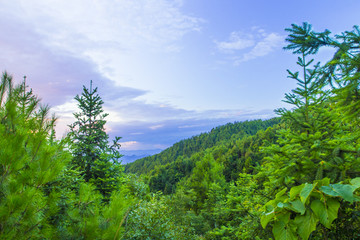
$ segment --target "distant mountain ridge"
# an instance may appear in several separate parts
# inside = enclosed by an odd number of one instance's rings
[[[235,141],[244,137],[247,136],[256,134],[259,130],[264,130],[280,122],[280,118],[274,118],[266,120],[256,120],[230,123],[214,128],[209,132],[198,135],[175,143],[174,145],[155,155],[139,159],[131,163],[125,164],[125,173],[146,174],[155,169],[156,166],[163,165],[173,162],[175,162],[178,157],[189,157],[196,153],[223,143],[230,141]]]
[[[126,164],[130,163],[138,159],[144,158],[152,155],[160,153],[163,150],[161,149],[153,149],[149,150],[124,150],[120,152],[124,155],[121,158],[121,162],[123,165]]]

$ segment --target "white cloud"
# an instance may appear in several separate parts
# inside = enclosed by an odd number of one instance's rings
[[[162,124],[157,124],[159,125],[155,125],[148,127],[152,130],[154,130],[164,127],[164,125]]]
[[[95,1],[81,0],[66,1],[60,0],[51,0],[47,1],[37,0],[30,1],[24,0],[15,0],[8,4],[8,10],[13,10],[17,16],[33,25],[36,31],[46,37],[43,41],[48,44],[73,53],[80,53],[85,54],[90,49],[106,48],[127,51],[141,47],[160,49],[173,49],[177,41],[186,33],[199,30],[201,19],[185,15],[180,11],[181,1],[174,2],[166,0],[122,0],[118,1],[108,0],[93,0]]]
[[[233,64],[237,65],[243,62],[267,55],[272,52],[278,48],[282,45],[284,41],[284,37],[277,33],[266,33],[265,30],[258,27],[253,27],[250,33],[244,34],[240,32],[233,31],[230,35],[228,41],[215,41],[217,47],[221,52],[233,55],[236,55],[230,59],[233,59]],[[243,52],[247,49],[247,52]]]
[[[244,62],[253,59],[267,55],[272,52],[277,48],[281,47],[282,46],[284,41],[284,37],[276,33],[271,33],[267,35],[252,48],[251,51],[243,55],[243,57],[239,59],[236,63]]]
[[[139,149],[139,147],[141,144],[139,142],[135,141],[128,141],[126,142],[120,142],[121,146],[122,149],[127,150],[135,150]]]
[[[61,116],[67,118],[73,118],[73,113],[77,111],[78,109],[78,102],[74,99],[73,99],[69,101],[64,103],[65,104],[58,105],[54,107],[52,107],[52,111],[61,113]]]
[[[229,41],[223,41],[221,42],[215,41],[216,45],[217,43],[217,48],[222,51],[240,50],[243,49],[253,46],[255,43],[252,35],[246,35],[242,34],[239,32],[233,32],[230,34]]]
[[[150,87],[163,86],[159,82],[169,80],[151,76],[157,70],[150,65],[164,56],[168,58],[169,51],[176,51],[181,49],[181,38],[190,32],[199,31],[203,20],[184,14],[181,9],[182,0],[76,0],[71,1],[55,0],[13,0],[1,2],[0,15],[0,28],[4,30],[0,40],[0,50],[6,53],[0,59],[0,65],[13,72],[19,72],[20,80],[23,73],[29,77],[29,83],[44,100],[53,106],[52,110],[62,117],[58,120],[58,131],[61,135],[74,120],[72,113],[77,111],[76,102],[72,98],[81,92],[81,85],[87,85],[89,80],[93,79],[106,103],[104,107],[105,111],[110,113],[109,122],[125,123],[142,119],[158,122],[162,118],[175,118],[188,112],[163,104],[159,106],[134,99],[145,94],[149,91],[156,92]],[[159,70],[163,72],[163,64]]]
[[[120,142],[121,148],[120,152],[123,150],[127,151],[142,150],[147,150],[160,149],[164,149],[170,146],[166,144],[147,143],[135,141],[126,141],[124,142]]]
[[[55,0],[44,1],[40,0],[12,0],[1,3],[0,14],[0,25],[8,25],[16,22],[15,26],[24,26],[25,30],[33,35],[34,39],[38,45],[50,52],[55,56],[66,55],[91,63],[95,71],[105,78],[110,79],[118,85],[127,86],[140,89],[152,90],[161,83],[150,84],[144,69],[149,66],[150,71],[154,71],[150,65],[157,63],[162,56],[166,57],[181,50],[183,46],[181,41],[184,35],[200,31],[203,20],[186,14],[181,9],[182,1],[162,0],[75,0],[71,1]],[[28,38],[28,34],[18,37],[19,41],[24,38]]]

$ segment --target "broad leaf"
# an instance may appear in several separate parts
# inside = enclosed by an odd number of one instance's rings
[[[275,238],[275,240],[296,240],[298,239],[295,233],[289,225],[290,224],[285,224],[285,223],[281,221],[277,221],[274,225],[274,226],[272,231]]]
[[[326,205],[322,202],[320,200],[316,200],[312,201],[311,206],[311,208],[316,216],[318,217],[320,221],[325,227],[330,228],[332,223],[337,217],[338,210],[340,206],[340,204],[337,200],[333,199],[329,199],[326,201]]]
[[[305,204],[308,198],[312,192],[315,187],[316,187],[317,183],[313,184],[307,184],[307,182],[302,190],[301,190],[300,194],[300,198],[302,203]]]
[[[290,218],[291,212],[287,211],[286,211],[284,212],[283,212],[277,215],[277,219],[285,224],[288,224],[289,220],[290,222]]]
[[[321,191],[330,196],[341,197],[345,200],[351,203],[355,200],[354,199],[353,193],[356,188],[354,186],[346,184],[331,184],[328,186],[322,186],[320,189]]]
[[[306,209],[305,210],[305,206],[300,200],[296,200],[291,202],[290,203],[291,207],[290,209],[301,214],[302,215],[304,214]]]
[[[294,223],[298,226],[297,231],[297,232],[299,235],[303,240],[307,240],[312,232],[316,229],[316,226],[319,220],[318,219],[312,212],[313,211],[308,210],[304,216],[298,216],[294,219]]]
[[[357,188],[355,189],[360,188],[360,177],[356,177],[358,178],[355,178],[350,181],[352,185],[356,187]]]
[[[286,207],[286,203],[280,202],[278,202],[277,206],[278,208],[282,208]]]
[[[264,229],[265,229],[268,223],[273,219],[275,215],[274,210],[270,212],[265,214],[261,217],[261,224]]]
[[[296,198],[297,195],[301,192],[305,185],[303,183],[302,185],[296,186],[291,188],[290,191],[290,198],[291,200],[295,198]]]

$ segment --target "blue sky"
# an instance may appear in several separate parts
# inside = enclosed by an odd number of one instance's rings
[[[0,67],[12,74],[18,82],[26,74],[28,83],[43,100],[52,106],[53,111],[60,117],[58,123],[58,134],[62,135],[73,120],[72,113],[77,111],[74,95],[82,93],[82,85],[88,85],[92,79],[105,103],[105,111],[109,113],[107,129],[110,136],[122,136],[122,152],[126,154],[151,153],[167,148],[179,140],[187,138],[228,122],[274,117],[273,109],[285,106],[281,101],[285,93],[295,87],[295,83],[287,78],[286,69],[296,70],[296,57],[282,49],[286,35],[285,29],[293,23],[300,24],[305,21],[311,23],[316,31],[328,29],[334,33],[352,29],[352,25],[360,24],[360,1],[354,0],[337,1],[333,0],[302,1],[268,0],[74,0],[13,0],[0,2]],[[319,53],[319,60],[324,59],[332,53],[329,49]]]

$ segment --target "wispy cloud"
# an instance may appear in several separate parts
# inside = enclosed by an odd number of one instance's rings
[[[126,142],[121,142],[121,147],[126,149],[129,150],[138,150],[140,146],[138,145],[140,145],[139,142],[135,141],[128,141]]]
[[[215,41],[217,48],[220,52],[232,55],[231,59],[234,65],[238,65],[242,62],[244,62],[260,57],[267,55],[274,51],[282,46],[284,41],[284,37],[277,33],[268,33],[263,29],[257,27],[253,27],[250,32],[245,34],[241,32],[237,32],[235,31],[231,33],[228,40],[224,41]]]
[[[127,51],[131,50],[140,46],[144,47],[159,48],[163,49],[167,45],[171,50],[176,45],[176,41],[180,39],[183,35],[191,31],[199,31],[200,27],[201,19],[193,17],[184,14],[179,10],[182,3],[164,0],[124,0],[120,1],[102,0],[89,1],[85,0],[64,1],[58,0],[45,1],[39,0],[30,1],[14,0],[5,4],[5,9],[10,10],[16,9],[16,17],[28,22],[35,30],[39,34],[44,36],[43,43],[77,54],[81,51],[85,55],[91,54],[88,49],[107,48],[116,48],[120,50]]]
[[[152,130],[154,130],[164,127],[164,125],[162,124],[159,124],[155,125],[148,127]]]
[[[240,32],[235,32],[235,31],[231,33],[228,41],[215,41],[217,48],[221,51],[228,52],[233,52],[233,50],[240,50],[251,47],[251,46],[255,45],[255,43],[253,35],[249,34],[243,34]]]
[[[120,96],[128,97],[131,91],[134,94],[149,92],[154,92],[152,101],[162,99],[155,94],[164,94],[157,86],[161,86],[165,80],[161,76],[163,70],[160,62],[183,48],[182,38],[187,34],[200,31],[204,20],[185,14],[182,10],[183,0],[172,1],[168,0],[123,0],[119,1],[107,0],[76,0],[72,1],[52,0],[47,1],[37,0],[30,1],[22,0],[2,1],[0,11],[0,28],[2,32],[0,39],[0,64],[10,72],[18,74],[17,79],[22,79],[22,75],[27,75],[32,87],[43,97],[44,101],[54,106],[70,100],[81,89],[81,85],[87,85],[90,79],[97,80],[100,85],[111,85],[115,87],[122,87],[122,91],[116,93]],[[111,93],[116,94],[112,89]]]
[[[240,64],[238,63],[248,61],[250,60],[267,55],[272,52],[276,49],[281,47],[282,46],[284,41],[284,37],[276,33],[269,33],[271,34],[266,34],[263,39],[258,42],[257,43],[251,50],[250,52],[244,54],[239,60],[235,61],[235,64]]]
[[[148,104],[144,101],[136,100],[150,91],[145,87],[139,88],[133,84],[128,85],[123,82],[136,82],[146,74],[137,75],[144,67],[143,63],[151,63],[155,59],[148,59],[153,55],[148,52],[166,52],[181,49],[180,40],[185,34],[200,30],[202,20],[185,14],[181,10],[182,1],[154,0],[141,0],[137,1],[127,0],[116,1],[108,0],[96,0],[92,1],[82,0],[67,1],[55,0],[44,1],[40,0],[28,1],[22,0],[2,1],[0,11],[0,28],[2,32],[0,39],[0,65],[9,72],[15,74],[14,78],[20,81],[23,75],[27,75],[28,83],[43,100],[43,102],[51,105],[54,112],[61,116],[58,122],[58,131],[60,135],[67,129],[67,125],[74,121],[72,113],[77,111],[76,103],[72,100],[76,94],[80,94],[82,90],[82,85],[88,86],[92,78],[94,85],[99,86],[99,92],[105,103],[105,109],[109,113],[113,122],[126,123],[139,120],[155,122],[164,117],[177,116],[187,111],[174,108],[164,104]],[[109,127],[110,132],[114,129]]]

